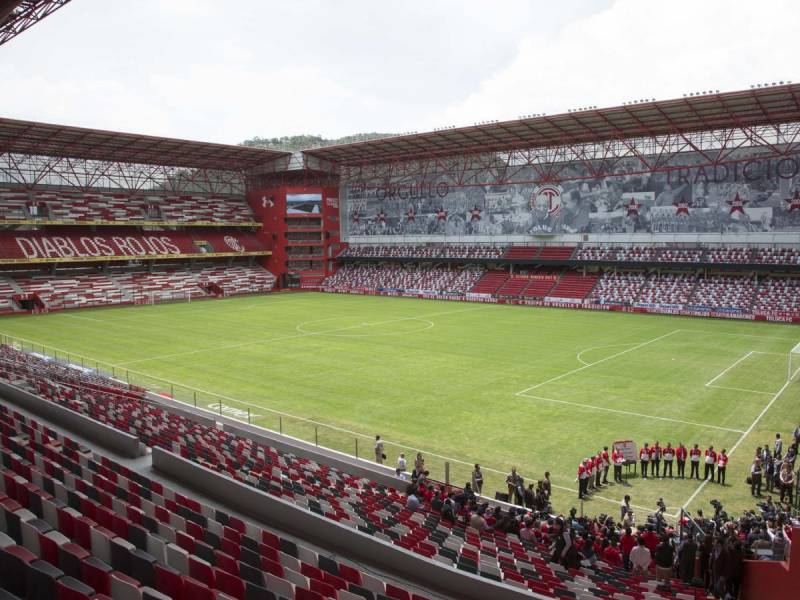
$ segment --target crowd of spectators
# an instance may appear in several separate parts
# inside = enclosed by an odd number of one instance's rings
[[[496,496],[510,504],[490,502],[483,497],[483,475],[480,465],[475,465],[469,482],[460,489],[446,487],[430,479],[421,454],[417,454],[406,492],[406,507],[412,511],[427,505],[444,518],[481,532],[499,531],[518,535],[522,540],[549,545],[552,560],[566,568],[591,567],[599,563],[629,571],[631,576],[645,580],[654,577],[659,584],[667,586],[676,580],[703,590],[717,598],[735,598],[741,588],[744,559],[783,560],[788,556],[791,540],[791,528],[799,526],[798,512],[792,505],[797,477],[794,473],[800,430],[800,424],[793,433],[794,440],[785,451],[782,437],[777,433],[773,443],[759,446],[753,464],[763,465],[765,491],[782,494],[776,503],[771,495],[736,519],[728,515],[719,501],[712,500],[713,515],[707,517],[701,509],[693,515],[681,510],[677,523],[668,522],[664,501],[659,499],[654,511],[638,524],[628,493],[621,502],[618,519],[611,515],[579,516],[575,507],[567,514],[554,514],[550,501],[552,486],[549,472],[538,482],[528,484],[514,467],[506,477],[507,492]],[[656,443],[643,445],[639,452],[641,473],[652,478],[673,478],[672,462],[677,461],[676,478],[686,478],[686,462],[690,464],[689,478],[724,484],[728,458],[725,449],[717,452],[712,445],[705,448]],[[611,484],[608,479],[610,467],[614,467],[614,483],[622,483],[622,465],[626,462],[621,449],[605,447],[580,463],[578,479],[586,482],[578,486],[584,495]],[[398,473],[406,472],[405,454],[398,459]]]

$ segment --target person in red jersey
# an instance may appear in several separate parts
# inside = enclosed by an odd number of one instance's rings
[[[690,474],[690,479],[693,477],[699,480],[699,466],[702,454],[702,452],[699,448],[698,444],[694,444],[693,448],[689,452],[689,459],[691,467]]]
[[[682,479],[686,478],[685,477],[685,466],[688,452],[685,446],[681,442],[676,450],[675,454],[677,465],[677,476]]]
[[[605,546],[602,552],[602,559],[612,567],[616,568],[622,566],[622,555],[615,539],[611,539],[610,543],[607,539],[604,543]]]
[[[590,493],[594,491],[594,485],[595,467],[594,458],[595,457],[591,456],[585,460],[587,460],[588,476],[587,488]]]
[[[655,478],[659,477],[660,473],[660,467],[662,456],[662,449],[657,440],[650,449],[650,455],[651,475]]]
[[[673,467],[673,461],[675,457],[675,449],[671,445],[669,441],[663,451],[664,469],[662,477],[666,477],[668,471],[671,479],[673,475],[672,465]]]
[[[603,473],[602,484],[608,484],[607,476],[609,469],[611,463],[607,446],[604,446],[601,456],[603,469]]]
[[[710,446],[705,452],[704,462],[705,464],[704,479],[707,480],[710,478],[713,483],[714,480],[714,472],[715,466],[717,459],[717,454],[713,447],[714,446]]]
[[[598,452],[594,459],[594,487],[599,490],[603,485],[601,480],[603,476],[603,458],[602,453]]]
[[[584,499],[587,493],[588,475],[586,466],[585,461],[580,461],[578,468],[577,473],[579,488],[578,486],[579,499]]]
[[[642,478],[645,479],[647,478],[647,474],[650,457],[650,451],[648,443],[644,443],[644,446],[640,450],[639,454],[641,471]]]
[[[655,531],[654,526],[648,525],[646,531],[642,535],[646,546],[652,555],[656,547],[659,543],[659,538]]]
[[[617,483],[623,483],[622,468],[625,463],[624,453],[620,450],[614,449],[612,453],[612,458],[614,465],[614,481]]]
[[[629,527],[625,529],[625,533],[620,537],[620,547],[624,565],[626,569],[631,569],[630,557],[630,553],[637,543],[637,539],[632,533],[632,529]]]
[[[717,457],[717,483],[725,486],[726,466],[727,468],[728,457],[726,453],[726,449],[723,448]]]

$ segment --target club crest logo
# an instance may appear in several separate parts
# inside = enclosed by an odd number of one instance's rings
[[[561,213],[562,209],[562,195],[563,191],[560,186],[550,185],[543,185],[535,188],[530,200],[531,210],[546,211],[548,215],[555,216]]]

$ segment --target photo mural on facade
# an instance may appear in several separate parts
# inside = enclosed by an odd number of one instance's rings
[[[611,175],[594,177],[585,163],[571,163],[561,170],[558,182],[537,182],[537,175],[530,166],[517,172],[514,180],[525,182],[500,185],[456,186],[443,179],[421,184],[405,182],[386,186],[366,187],[354,182],[342,187],[342,221],[349,235],[358,236],[382,235],[520,235],[588,233],[607,234],[739,233],[800,231],[800,153],[763,157],[764,147],[742,149],[729,153],[715,164],[709,164],[708,155],[685,153],[670,158],[668,167],[646,171],[640,158],[631,157],[616,161]]]

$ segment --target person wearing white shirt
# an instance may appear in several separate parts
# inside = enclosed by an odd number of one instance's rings
[[[397,459],[397,463],[396,474],[404,480],[406,476],[405,471],[406,473],[407,462],[404,453],[401,453]]]
[[[651,554],[649,550],[645,545],[645,540],[639,536],[637,546],[632,549],[630,553],[630,561],[632,565],[632,576],[641,575],[644,580],[647,581],[648,575],[648,571],[651,560]]]

